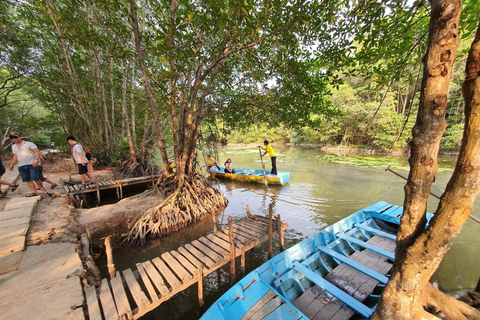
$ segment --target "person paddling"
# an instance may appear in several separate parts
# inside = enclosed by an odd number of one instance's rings
[[[264,140],[264,147],[260,146],[259,147],[266,151],[262,154],[262,157],[266,155],[268,153],[270,156],[272,165],[272,169],[270,173],[270,174],[275,175],[277,175],[276,159],[276,155],[272,147],[269,143],[268,140]]]

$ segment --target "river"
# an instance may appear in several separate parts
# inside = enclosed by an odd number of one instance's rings
[[[267,189],[261,184],[226,181],[216,182],[230,202],[228,206],[217,218],[219,225],[226,225],[228,215],[237,220],[246,216],[246,205],[250,206],[252,213],[267,215],[269,203],[273,204],[273,214],[280,214],[282,220],[290,224],[285,233],[285,243],[288,247],[317,232],[326,226],[358,210],[381,200],[397,205],[403,206],[405,180],[385,170],[387,165],[400,174],[407,176],[408,172],[407,157],[399,157],[325,154],[319,147],[304,147],[274,146],[277,157],[277,166],[279,171],[291,171],[291,181],[284,186],[271,186]],[[455,241],[432,279],[433,283],[443,291],[455,296],[460,295],[473,288],[480,276],[480,236],[480,225],[469,218],[462,231]],[[166,251],[174,250],[178,247],[212,231],[212,221],[208,219],[161,239],[150,240],[146,246],[139,248],[122,248],[114,252],[117,270],[135,269],[135,263],[151,259]],[[201,312],[198,307],[196,284],[171,299],[149,314],[143,319],[197,319]],[[252,147],[225,147],[219,150],[219,157],[222,162],[231,157],[233,167],[261,169],[261,165],[258,148]],[[204,283],[205,306],[208,308],[221,294],[229,288],[229,267],[227,264],[223,269],[208,276]],[[432,192],[440,196],[452,173],[455,162],[455,158],[442,158]],[[266,243],[246,254],[247,273],[267,260]],[[432,196],[428,204],[428,211],[433,213],[439,201]],[[480,218],[480,201],[476,201],[473,214]],[[271,167],[268,155],[265,160],[267,171]],[[278,253],[278,243],[274,239],[274,254]]]

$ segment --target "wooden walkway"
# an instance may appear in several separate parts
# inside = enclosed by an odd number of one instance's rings
[[[99,181],[95,183],[79,184],[69,184],[66,182],[64,182],[64,189],[67,196],[73,198],[78,202],[80,202],[79,196],[84,194],[95,193],[98,203],[100,203],[101,199],[101,191],[111,189],[115,189],[116,191],[117,198],[122,199],[123,197],[123,188],[136,185],[145,185],[146,188],[154,184],[155,180],[160,176],[156,175],[154,176],[148,176],[124,179],[120,180],[109,180]]]
[[[203,277],[213,272],[231,261],[231,246],[229,228],[225,228],[193,241],[173,251],[163,253],[160,257],[136,264],[138,274],[136,279],[134,272],[130,269],[125,270],[121,273],[117,271],[116,277],[110,280],[104,278],[98,291],[95,287],[90,287],[85,290],[88,307],[88,312],[90,320],[131,319],[138,319],[164,302],[193,284],[199,281],[199,297],[203,297]],[[241,256],[243,266],[245,252],[269,239],[269,218],[248,214],[250,215],[236,224],[232,224],[234,254],[235,258]],[[281,245],[283,240],[283,231],[286,227],[277,215],[270,225],[273,233],[280,234]]]

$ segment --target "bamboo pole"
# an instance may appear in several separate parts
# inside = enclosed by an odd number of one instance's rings
[[[279,214],[277,214],[276,213],[275,218],[277,221],[277,231],[279,236],[279,240],[280,252],[283,252],[284,250],[284,240],[283,225]]]
[[[230,264],[231,280],[231,284],[235,283],[235,251],[234,242],[233,227],[232,218],[230,215],[228,218],[229,233],[230,253]]]
[[[100,188],[99,183],[96,183],[96,187],[97,201],[99,205],[101,200],[100,193]]]
[[[265,186],[268,187],[268,183],[266,178],[266,174],[265,165],[263,161],[263,157],[261,152],[261,148],[262,147],[258,146],[259,150],[263,172],[264,182]]]
[[[197,278],[198,286],[198,295],[199,307],[202,308],[204,304],[203,295],[203,268],[201,267],[199,268],[198,269],[198,280]]]
[[[107,266],[110,277],[110,279],[116,278],[114,277],[116,276],[115,269],[115,265],[114,263],[112,249],[110,240],[111,236],[110,235],[105,238],[105,244],[107,259]]]
[[[273,230],[272,211],[273,211],[272,207],[272,203],[270,203],[269,206],[269,217],[268,236],[268,259],[272,258],[272,254]]]

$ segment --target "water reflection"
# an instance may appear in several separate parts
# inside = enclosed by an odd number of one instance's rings
[[[409,173],[407,157],[395,157],[354,155],[342,156],[326,154],[316,147],[298,147],[276,146],[278,171],[290,171],[292,175],[289,184],[282,186],[270,186],[266,188],[261,184],[230,181],[221,181],[215,182],[229,200],[229,205],[216,219],[219,227],[227,226],[227,216],[232,216],[234,221],[246,217],[246,208],[248,204],[253,214],[268,215],[268,205],[272,204],[274,215],[278,213],[289,226],[285,233],[285,243],[287,247],[315,233],[330,224],[362,208],[381,200],[402,206],[403,202],[405,181],[384,169],[390,164],[394,170],[405,176]],[[453,294],[465,289],[473,289],[480,274],[478,267],[480,263],[480,225],[469,218],[432,280],[443,290]],[[115,252],[116,265],[119,270],[134,268],[136,262],[148,260],[174,249],[212,231],[212,219],[207,219],[165,238],[149,241],[146,247],[121,249]],[[199,314],[196,292],[197,288],[193,287],[170,300],[153,313],[148,315],[146,319],[197,319]],[[261,169],[258,149],[254,146],[250,148],[224,148],[219,153],[221,162],[231,157],[234,167]],[[208,276],[205,281],[205,303],[207,307],[231,286],[228,266]],[[446,158],[440,161],[440,168],[431,192],[441,195],[451,174],[456,159]],[[247,272],[252,270],[267,259],[267,246],[264,244],[246,255]],[[427,207],[430,212],[434,211],[438,203],[437,199],[431,197]],[[478,200],[473,211],[480,218]],[[278,252],[278,243],[274,240],[274,253]],[[271,167],[269,161],[265,167]]]

